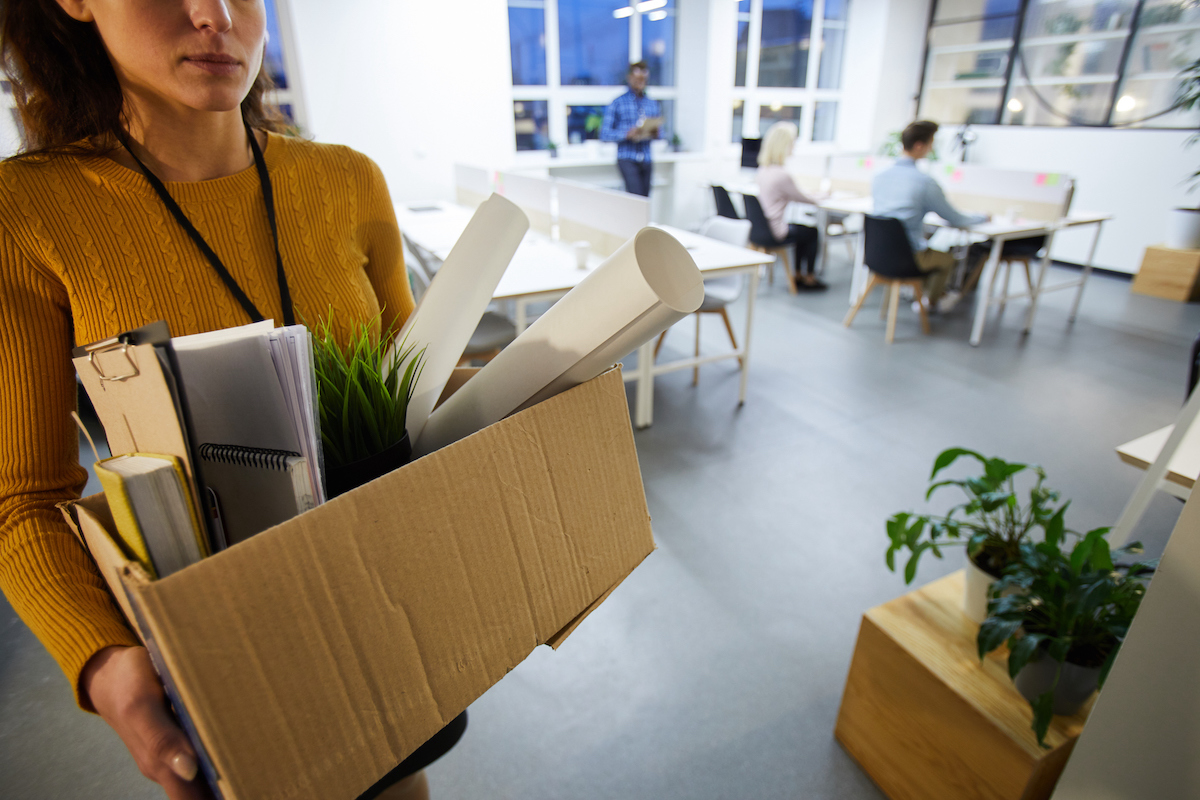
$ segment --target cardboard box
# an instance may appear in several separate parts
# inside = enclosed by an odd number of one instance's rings
[[[110,539],[111,521],[102,494],[65,506],[160,666],[169,691],[183,708],[226,800],[309,798],[353,800],[543,643],[556,647],[654,548],[621,374],[615,369],[159,581],[150,581],[138,565],[123,558]]]
[[[1200,250],[1176,250],[1159,245],[1146,248],[1141,266],[1133,281],[1131,289],[1136,293],[1184,302],[1200,300]]]

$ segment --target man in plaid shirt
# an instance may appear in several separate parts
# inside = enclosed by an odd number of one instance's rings
[[[662,117],[661,105],[656,101],[646,97],[644,93],[649,71],[644,60],[630,65],[627,76],[629,91],[615,99],[606,109],[600,136],[601,140],[619,142],[617,165],[623,177],[627,192],[648,197],[652,173],[650,141],[658,137],[659,131],[657,126],[643,127],[643,122]]]

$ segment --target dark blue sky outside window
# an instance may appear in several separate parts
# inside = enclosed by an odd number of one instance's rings
[[[561,78],[561,85],[623,85],[629,62],[629,18],[613,18],[613,11],[622,5],[612,0],[558,0]]]
[[[812,0],[763,0],[762,31],[758,87],[804,87],[806,83],[808,57],[810,44],[812,13]]]
[[[512,67],[512,85],[546,85],[545,11],[541,8],[515,7],[509,6],[509,18],[510,44]]]

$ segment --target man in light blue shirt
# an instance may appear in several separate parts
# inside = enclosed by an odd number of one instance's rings
[[[929,248],[924,235],[924,216],[932,211],[956,227],[965,228],[987,221],[988,215],[962,213],[955,209],[946,198],[939,184],[931,177],[917,169],[916,162],[931,152],[938,124],[928,121],[918,121],[907,126],[901,134],[903,154],[892,167],[876,176],[872,184],[874,214],[899,219],[905,227],[918,267],[928,274],[925,283],[925,294],[931,306],[944,310],[958,300],[956,295],[948,295],[939,306],[947,282],[956,264],[953,254]]]

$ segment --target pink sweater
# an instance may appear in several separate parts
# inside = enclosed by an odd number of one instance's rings
[[[760,166],[757,171],[757,181],[759,188],[758,197],[773,233],[777,239],[786,238],[788,231],[788,224],[786,220],[786,210],[789,202],[813,203],[813,201],[801,192],[783,166],[777,165]]]

